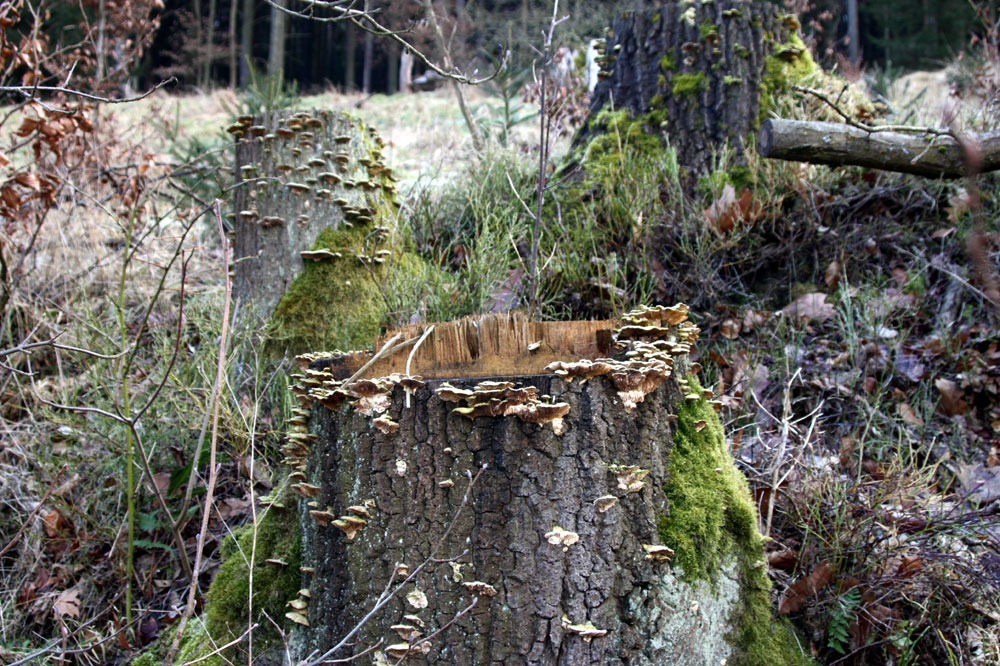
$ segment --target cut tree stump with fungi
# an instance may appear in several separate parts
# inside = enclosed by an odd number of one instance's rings
[[[763,157],[836,166],[851,165],[937,178],[959,178],[969,174],[962,146],[952,136],[883,131],[871,132],[848,124],[773,118],[762,123],[758,137],[758,151]],[[978,173],[1000,169],[1000,131],[980,135],[970,134],[966,140],[977,146],[979,163],[974,167]]]
[[[269,344],[278,355],[288,348],[294,353],[316,349],[351,348],[368,343],[383,324],[388,308],[385,291],[391,288],[391,276],[419,269],[423,261],[413,255],[397,233],[398,210],[393,173],[382,161],[382,140],[375,131],[350,114],[326,111],[280,111],[260,117],[243,116],[228,129],[236,138],[236,169],[242,186],[234,190],[234,238],[233,293],[242,317],[269,323]]]
[[[487,315],[445,324],[413,326],[379,340],[373,352],[303,355],[294,393],[302,400],[284,448],[292,489],[301,496],[303,588],[288,614],[298,625],[292,640],[293,660],[315,660],[350,634],[388,589],[395,595],[351,636],[347,647],[326,657],[342,659],[372,647],[371,663],[456,664],[634,665],[792,664],[795,641],[783,620],[772,626],[762,542],[746,483],[729,456],[709,392],[698,387],[688,356],[698,334],[683,305],[640,309],[615,322],[532,322],[518,314]]]

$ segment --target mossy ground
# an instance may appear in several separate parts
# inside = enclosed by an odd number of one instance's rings
[[[763,557],[763,539],[758,530],[758,518],[746,480],[735,466],[726,446],[721,423],[706,399],[694,403],[680,402],[668,477],[664,486],[669,514],[660,517],[659,534],[662,542],[675,551],[672,561],[687,580],[713,579],[726,558],[736,557],[740,579],[741,599],[733,621],[734,666],[770,666],[807,664],[812,663],[798,648],[792,629],[784,619],[775,619],[769,593],[771,587]],[[689,377],[690,392],[701,393],[702,389],[694,377]],[[706,424],[699,430],[695,424],[702,421]]]
[[[219,646],[241,635],[247,628],[251,610],[258,625],[254,635],[254,652],[261,655],[276,638],[276,633],[271,624],[263,618],[265,613],[281,625],[289,624],[284,618],[287,602],[296,598],[301,585],[301,545],[297,515],[294,510],[271,508],[259,518],[255,531],[251,525],[239,528],[222,543],[221,564],[206,594],[204,614],[193,618],[187,626],[174,663],[181,664],[209,654]],[[177,625],[163,636],[132,661],[132,666],[153,666],[162,663],[173,640]],[[221,666],[225,661],[218,655],[201,662],[209,666]],[[252,605],[250,601],[250,559],[254,552]],[[265,560],[281,560],[285,566],[269,563]]]

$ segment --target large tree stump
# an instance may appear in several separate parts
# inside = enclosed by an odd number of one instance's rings
[[[582,147],[609,130],[620,135],[607,138],[616,145],[643,140],[638,136],[621,136],[621,123],[613,121],[611,112],[625,111],[642,126],[643,135],[663,138],[676,150],[678,163],[700,174],[712,170],[713,150],[728,144],[738,157],[751,142],[773,94],[781,93],[788,83],[816,68],[797,33],[798,23],[794,16],[782,14],[776,4],[738,0],[716,0],[712,2],[657,2],[651,7],[622,14],[609,31],[604,50],[600,80],[593,93],[588,121],[574,139],[574,146]]]
[[[293,642],[295,659],[317,658],[362,624],[337,659],[376,645],[392,664],[401,655],[420,664],[688,665],[792,662],[785,625],[771,626],[762,544],[745,481],[731,463],[713,407],[689,373],[687,354],[697,332],[680,306],[633,312],[619,328],[614,322],[535,323],[513,315],[496,315],[437,326],[411,356],[406,344],[373,364],[353,383],[345,383],[372,355],[309,356],[297,393],[314,407],[297,415],[285,451],[293,468],[292,488],[301,495],[304,591],[289,616],[304,625]],[[361,622],[388,588],[396,594],[366,621]],[[422,325],[404,331],[401,339],[416,340],[427,330]],[[509,375],[496,381],[499,366]]]

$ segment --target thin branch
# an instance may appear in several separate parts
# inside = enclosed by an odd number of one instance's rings
[[[176,83],[177,79],[172,77],[163,81],[140,95],[134,97],[117,99],[100,96],[61,86],[0,86],[0,93],[18,93],[36,102],[33,98],[36,92],[51,92],[65,94],[100,103],[114,104],[127,103],[142,100],[168,84]],[[76,113],[72,111],[58,111],[62,113]]]
[[[202,560],[204,543],[207,535],[215,485],[217,480],[216,458],[218,439],[218,429],[220,400],[218,395],[213,406],[212,434],[210,444],[209,477],[207,486],[201,525],[196,547],[194,574],[191,579],[187,603],[179,626],[167,656],[167,665],[171,664],[178,649],[186,625],[194,611],[198,582],[198,575]],[[221,386],[225,371],[231,299],[231,284],[228,273],[229,250],[222,219],[220,202],[216,198],[214,209],[222,250],[221,264],[225,291],[217,366],[216,383]]]
[[[875,126],[860,122],[853,118],[843,110],[823,92],[812,88],[795,85],[791,88],[798,92],[811,94],[827,104],[839,115],[843,118],[846,124],[871,133],[884,132],[906,132],[939,136],[948,136],[957,139],[953,130],[927,127],[919,127],[904,125],[883,125]]]

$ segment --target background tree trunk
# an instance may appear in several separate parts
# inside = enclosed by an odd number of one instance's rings
[[[345,90],[349,92],[353,91],[357,88],[356,83],[356,63],[357,37],[355,28],[351,24],[346,24],[344,28],[346,32],[344,60],[344,72]]]
[[[241,40],[239,71],[239,84],[241,88],[246,88],[250,81],[250,69],[253,65],[253,35],[255,15],[254,0],[242,0],[243,7],[242,12],[240,41]]]
[[[288,15],[276,7],[271,7],[271,19],[268,62],[268,75],[276,78],[283,77],[285,65],[285,46]],[[284,7],[286,0],[275,0],[275,4]]]
[[[592,98],[589,119],[574,141],[578,147],[609,128],[605,111],[625,109],[643,122],[646,132],[661,135],[676,150],[679,163],[701,173],[711,169],[712,149],[728,143],[739,155],[753,139],[760,121],[762,87],[766,87],[768,71],[798,58],[810,58],[795,34],[798,24],[794,18],[781,15],[775,5],[768,3],[719,0],[711,3],[658,2],[652,7],[624,14],[615,21],[607,39],[602,72]]]

